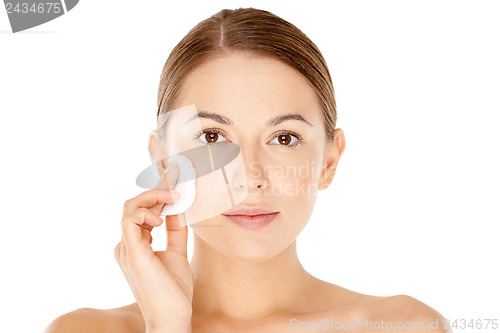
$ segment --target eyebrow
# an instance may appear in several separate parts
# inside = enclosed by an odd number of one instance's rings
[[[232,120],[222,115],[216,113],[212,113],[204,111],[200,111],[194,115],[185,122],[185,124],[195,119],[200,118],[204,118],[211,119],[222,124],[227,125],[231,125],[233,124]],[[266,122],[266,126],[275,126],[280,124],[285,121],[290,120],[296,120],[301,121],[307,124],[312,127],[315,127],[300,114],[284,114],[286,115],[281,115],[271,119]]]
[[[298,120],[303,122],[309,125],[309,126],[313,127],[313,125],[305,119],[302,115],[298,114],[286,114],[284,115],[278,116],[269,120],[266,124],[266,125],[271,126],[275,126],[287,120]]]

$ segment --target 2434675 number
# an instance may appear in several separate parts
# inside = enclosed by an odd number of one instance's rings
[[[61,12],[62,8],[60,3],[39,3],[33,4],[23,3],[11,4],[13,3],[5,3],[6,9],[7,14],[18,13],[25,13],[23,14],[32,13],[37,13],[41,14],[44,13],[53,13],[57,14]]]

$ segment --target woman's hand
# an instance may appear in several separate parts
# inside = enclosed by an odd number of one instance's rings
[[[178,192],[170,191],[168,185],[166,189],[155,189],[144,192],[125,202],[121,224],[122,230],[122,239],[115,248],[114,253],[117,261],[129,284],[144,317],[147,332],[190,332],[191,326],[193,287],[192,276],[187,257],[187,238],[188,232],[184,213],[178,215],[166,216],[165,220],[167,232],[167,244],[166,251],[153,251],[151,245],[152,239],[151,230],[163,222],[159,215],[164,204],[172,204],[179,196]]]

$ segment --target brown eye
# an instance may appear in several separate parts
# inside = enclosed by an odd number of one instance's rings
[[[276,144],[274,145],[282,146],[286,148],[294,148],[298,146],[302,141],[302,138],[297,134],[295,134],[291,132],[282,132],[275,136],[274,139],[270,142]]]
[[[212,129],[210,130],[205,130],[197,133],[194,139],[197,139],[204,143],[208,144],[226,142],[228,141],[220,131],[216,129]]]
[[[205,136],[205,138],[208,143],[212,143],[217,141],[218,137],[218,133],[212,132],[207,132]]]
[[[286,134],[282,134],[284,135],[279,135],[278,137],[278,141],[280,144],[287,145],[291,142],[291,138],[290,135]]]

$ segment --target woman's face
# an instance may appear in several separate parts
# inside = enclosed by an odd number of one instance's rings
[[[183,82],[177,107],[195,104],[197,111],[217,114],[229,120],[230,124],[218,122],[216,118],[206,117],[198,118],[205,133],[198,138],[201,144],[210,140],[214,142],[233,142],[239,146],[244,163],[248,193],[238,205],[264,206],[278,213],[271,223],[257,229],[246,229],[236,224],[221,214],[194,225],[192,231],[207,244],[219,252],[236,259],[255,262],[267,260],[278,254],[294,241],[309,220],[316,198],[317,191],[329,185],[339,156],[336,144],[327,142],[322,112],[313,90],[302,75],[287,65],[272,58],[252,56],[239,53],[230,53],[199,66],[188,75]],[[204,202],[217,202],[217,197],[204,190]],[[280,121],[274,121],[278,116],[295,115]],[[220,132],[215,134],[214,128]]]

